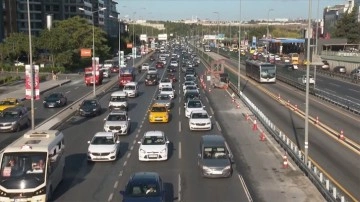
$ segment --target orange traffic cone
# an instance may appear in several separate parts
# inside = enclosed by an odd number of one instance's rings
[[[290,101],[288,100],[287,102],[287,106],[290,106]]]
[[[266,139],[264,132],[265,131],[261,131],[259,138],[260,138],[260,141],[265,141]]]
[[[295,113],[298,109],[296,104],[294,109]]]
[[[345,140],[344,134],[342,129],[340,132],[339,139],[344,140]]]
[[[286,169],[287,167],[288,169],[288,161],[286,153],[283,157],[283,164],[282,168]]]
[[[245,117],[248,122],[249,119],[249,114],[247,112]]]
[[[258,130],[257,123],[256,119],[254,119],[253,124],[253,131],[254,131]]]
[[[319,123],[319,119],[317,115],[315,122],[316,125],[320,124]]]

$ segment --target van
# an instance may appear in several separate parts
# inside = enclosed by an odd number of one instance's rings
[[[123,110],[123,109],[127,110],[128,108],[127,98],[127,94],[123,91],[117,91],[115,92],[114,92],[110,95],[109,110],[120,109],[118,110]]]
[[[125,85],[123,89],[123,90],[129,98],[130,97],[137,97],[138,95],[138,91],[139,87],[137,82],[130,82],[126,84]]]
[[[214,178],[231,177],[233,170],[232,166],[233,162],[233,156],[223,136],[219,135],[203,135],[200,141],[198,159],[198,164],[202,177]]]

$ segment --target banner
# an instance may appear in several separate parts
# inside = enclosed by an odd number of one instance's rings
[[[133,47],[132,43],[127,43],[126,46],[126,48],[132,48]]]
[[[166,41],[167,39],[167,34],[158,34],[158,40],[161,41]]]
[[[27,99],[31,99],[31,96],[32,94],[35,100],[39,100],[40,99],[39,82],[40,84],[39,75],[39,65],[33,65],[33,71],[31,70],[31,66],[29,65],[25,65],[25,98]],[[31,80],[31,76],[33,79],[33,84],[35,85],[32,85]]]
[[[92,52],[91,49],[87,49],[83,48],[81,50],[80,56],[83,57],[91,57]]]
[[[143,41],[147,41],[147,35],[145,34],[141,34],[140,36],[140,40]]]

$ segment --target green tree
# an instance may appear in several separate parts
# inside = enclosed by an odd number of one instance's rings
[[[6,57],[8,57],[11,61],[18,60],[21,55],[25,53],[28,57],[26,58],[29,58],[29,38],[27,34],[23,33],[11,33],[9,37],[7,37],[3,43],[4,48],[3,48],[7,53]],[[33,35],[32,38],[32,51],[35,56],[36,44],[36,39]]]
[[[355,5],[350,13],[346,12],[337,22],[335,26],[335,28],[333,36],[339,38],[346,38],[350,44],[355,44],[360,42],[360,24],[358,21],[358,7],[355,3]]]

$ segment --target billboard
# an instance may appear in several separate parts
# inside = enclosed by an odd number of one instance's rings
[[[143,41],[147,41],[147,35],[145,34],[141,34],[140,36],[140,40]]]
[[[218,34],[216,37],[217,40],[224,40],[225,38],[225,34]]]
[[[252,39],[252,47],[256,47],[257,43],[256,38],[256,36],[253,36]]]
[[[81,50],[80,56],[83,57],[91,57],[92,52],[91,49],[83,48]]]
[[[25,65],[25,98],[27,99],[31,99],[31,95],[33,95],[33,98],[37,100],[41,99],[40,98],[39,83],[40,83],[39,78],[39,65],[32,65],[33,67],[33,71],[31,70],[31,66],[29,65]],[[32,80],[33,78],[33,83],[31,82]]]
[[[204,35],[204,39],[207,40],[214,40],[218,37],[215,35]]]
[[[167,34],[158,34],[158,40],[163,41],[167,41]]]

